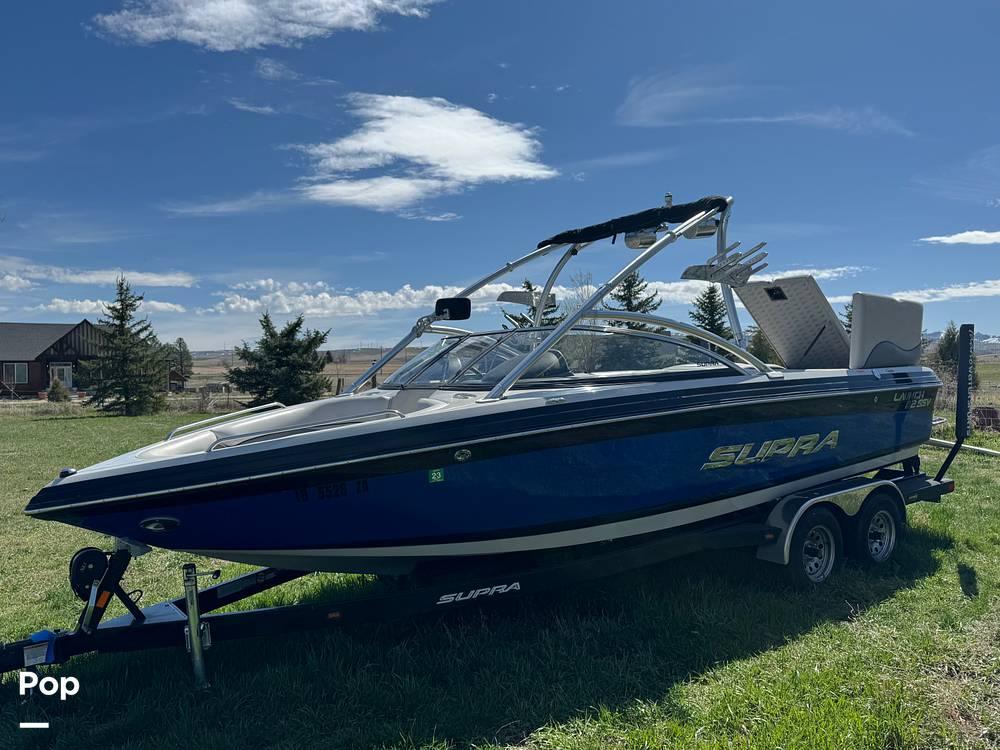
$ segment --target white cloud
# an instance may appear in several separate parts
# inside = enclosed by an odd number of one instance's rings
[[[356,131],[334,142],[293,146],[313,159],[314,174],[302,189],[304,197],[314,201],[392,211],[412,206],[427,198],[459,191],[481,183],[545,179],[557,176],[557,171],[537,160],[541,147],[533,130],[520,124],[497,120],[476,109],[453,104],[443,99],[361,94],[353,94],[349,98],[352,113],[364,121]],[[359,171],[392,167],[393,174],[354,176]]]
[[[101,30],[135,44],[148,44],[172,40],[185,42],[216,51],[256,49],[268,46],[296,46],[308,39],[326,37],[339,30],[367,31],[377,28],[380,17],[390,14],[423,17],[434,0],[129,0],[120,11],[95,16],[94,21]]]
[[[34,286],[32,281],[16,274],[7,273],[0,276],[0,289],[11,291],[20,291],[28,289]]]
[[[193,202],[178,202],[166,203],[160,206],[160,210],[178,217],[223,217],[253,211],[273,209],[295,202],[295,196],[288,193],[264,191],[258,191],[249,195],[237,198],[213,201]]]
[[[365,179],[347,179],[307,186],[303,188],[303,194],[311,200],[330,204],[349,205],[383,211],[391,211],[414,205],[422,200],[455,190],[455,186],[444,180],[418,178],[384,176]]]
[[[719,102],[745,92],[745,87],[725,82],[719,71],[698,70],[678,73],[661,73],[633,79],[629,83],[626,95],[617,112],[617,120],[624,125],[648,127],[675,124],[677,120],[691,112]]]
[[[428,213],[421,210],[405,210],[398,213],[401,218],[416,220],[420,220],[432,222],[448,222],[455,221],[461,218],[461,215],[453,212],[444,212],[436,214]]]
[[[124,275],[131,284],[138,286],[169,287],[190,287],[195,285],[197,277],[185,272],[156,272],[125,270],[120,268],[89,270],[81,270],[58,266],[35,264],[25,259],[11,256],[0,256],[0,270],[33,281],[45,281],[68,284],[114,285],[119,276]]]
[[[362,125],[349,135],[329,143],[285,145],[286,149],[303,152],[311,160],[312,172],[295,191],[280,192],[258,191],[246,196],[218,201],[166,203],[160,209],[179,217],[218,217],[288,205],[300,200],[359,207],[432,221],[448,221],[460,218],[453,212],[430,214],[415,209],[422,201],[438,196],[456,193],[482,183],[554,178],[559,172],[538,160],[541,145],[534,130],[520,124],[501,121],[475,109],[453,104],[443,99],[361,94],[347,96],[351,113],[362,119]]]
[[[235,290],[245,290],[271,292],[283,289],[293,293],[328,290],[329,286],[324,281],[308,282],[296,282],[294,281],[285,283],[279,282],[271,278],[267,278],[235,283],[230,287]]]
[[[1000,279],[994,279],[962,284],[955,284],[942,287],[895,292],[890,295],[895,298],[925,303],[945,301],[964,298],[991,297],[1000,296]]]
[[[256,114],[271,115],[277,114],[278,110],[268,105],[254,105],[247,102],[240,98],[232,97],[226,101],[237,110],[248,112]]]
[[[582,170],[608,168],[620,168],[646,166],[672,157],[677,153],[677,149],[671,148],[663,148],[616,153],[572,162],[569,166],[575,169]]]
[[[141,306],[141,310],[147,310],[151,312],[185,313],[188,310],[182,305],[175,303],[153,300],[144,300]]]
[[[298,314],[325,316],[344,316],[367,315],[390,310],[424,310],[432,308],[437,298],[453,296],[462,290],[460,286],[439,286],[431,285],[415,288],[407,284],[394,291],[350,290],[339,292],[316,292],[297,290],[290,284],[281,284],[269,279],[260,288],[267,288],[264,293],[253,296],[234,291],[221,293],[222,300],[211,308],[198,310],[203,313],[258,313],[267,310],[281,314]],[[488,284],[471,298],[479,306],[487,306],[494,303],[499,293],[515,289],[511,284]]]
[[[891,292],[887,295],[901,300],[908,300],[923,303],[943,302],[956,299],[994,297],[1000,296],[1000,279],[994,279],[960,284],[953,284],[940,287]],[[834,304],[851,302],[852,295],[829,296],[829,301]]]
[[[970,244],[977,245],[1000,244],[1000,231],[969,230],[950,235],[925,237],[918,240],[922,242],[938,244]]]
[[[814,277],[817,281],[841,279],[856,276],[869,269],[863,266],[842,266],[827,268],[796,268],[768,273],[761,273],[753,275],[753,280],[772,281],[779,278],[805,275]]]
[[[284,63],[276,59],[263,57],[265,58],[258,58],[255,65],[255,72],[257,76],[265,80],[273,81],[292,80],[296,80],[300,78],[300,74]]]
[[[47,303],[25,309],[30,311],[53,312],[62,314],[103,315],[108,302],[100,300],[84,299],[66,299],[56,297]],[[140,307],[140,311],[145,311],[157,313],[186,313],[186,308],[179,304],[153,300],[144,300]]]
[[[222,300],[210,308],[198,310],[203,313],[256,313],[268,310],[277,313],[337,316],[350,315],[369,315],[388,310],[430,309],[437,298],[457,295],[462,287],[430,285],[416,288],[407,284],[396,290],[347,290],[333,291],[323,282],[280,282],[270,277],[231,284],[230,291],[218,293]],[[706,288],[707,282],[682,280],[678,281],[649,281],[650,289],[657,292],[665,304],[689,304]],[[831,280],[855,275],[865,269],[856,265],[830,268],[798,269],[778,273],[773,277],[809,274],[820,280]],[[481,309],[490,307],[501,292],[521,288],[507,283],[493,283],[474,294],[471,300]],[[559,300],[569,300],[578,296],[578,289],[557,285],[553,290]]]
[[[700,123],[715,124],[796,124],[842,131],[854,134],[881,133],[910,136],[915,134],[895,119],[873,107],[848,108],[842,107],[786,112],[770,115],[707,115],[702,113],[718,111],[724,102],[730,110],[734,101],[759,88],[731,83],[729,71],[722,69],[704,69],[673,73],[662,73],[634,79],[629,83],[626,95],[616,114],[619,123],[630,126],[647,127],[672,126]]]
[[[872,107],[853,109],[834,107],[825,110],[805,111],[773,115],[768,115],[704,118],[698,121],[720,124],[798,124],[827,129],[839,130],[854,134],[884,133],[896,135],[913,136],[914,132],[904,126],[900,122]]]
[[[100,300],[80,299],[65,299],[56,297],[48,303],[26,309],[36,311],[55,312],[65,314],[102,315],[105,310],[105,302]]]

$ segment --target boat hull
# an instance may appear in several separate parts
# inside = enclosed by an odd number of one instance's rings
[[[789,492],[894,463],[914,454],[930,433],[935,385],[889,387],[781,396],[742,403],[680,406],[630,415],[624,403],[600,419],[521,431],[512,419],[505,434],[450,433],[440,428],[436,445],[384,452],[375,443],[365,447],[374,457],[346,461],[316,469],[111,500],[91,499],[76,505],[36,505],[36,515],[155,546],[190,551],[226,559],[295,569],[401,573],[428,559],[512,553],[575,546],[674,528],[766,504]]]

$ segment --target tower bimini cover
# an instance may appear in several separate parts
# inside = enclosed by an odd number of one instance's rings
[[[727,205],[726,198],[719,196],[709,196],[690,203],[678,204],[668,207],[659,207],[620,217],[598,224],[562,232],[538,243],[538,248],[553,244],[572,244],[597,241],[608,237],[614,237],[618,234],[656,227],[665,223],[675,224],[682,223],[700,212],[715,209],[722,211]]]

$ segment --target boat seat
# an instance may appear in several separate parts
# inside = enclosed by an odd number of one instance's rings
[[[797,276],[767,281],[755,281],[734,289],[737,294],[785,365],[792,369],[847,369],[850,357],[850,341],[844,327],[814,278],[810,276]]]
[[[528,369],[523,375],[521,379],[531,379],[535,378],[568,376],[572,375],[562,354],[555,349],[542,354]],[[489,370],[483,375],[482,382],[487,383],[496,383],[503,379],[514,367],[520,363],[522,358],[518,357],[507,361]]]
[[[922,304],[873,294],[855,293],[852,299],[852,329],[850,337],[850,355],[849,368],[856,369],[911,366],[919,364],[922,332]]]

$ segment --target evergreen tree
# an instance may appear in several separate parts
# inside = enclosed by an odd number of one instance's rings
[[[527,328],[534,327],[534,319],[537,312],[537,304],[531,304],[526,313],[512,313],[502,309],[502,314],[508,323],[515,328]],[[565,319],[565,314],[558,313],[558,305],[545,307],[541,320],[541,326],[556,326]],[[530,293],[533,300],[541,302],[538,298],[540,293],[529,279],[525,279],[522,285],[522,289]]]
[[[286,324],[280,331],[275,328],[269,314],[265,312],[260,319],[263,334],[253,347],[245,343],[235,349],[236,356],[244,362],[243,366],[226,367],[229,382],[239,390],[252,395],[250,407],[277,401],[289,405],[310,401],[321,397],[332,389],[331,379],[321,374],[327,361],[319,349],[326,341],[329,331],[303,329],[304,320],[301,314]]]
[[[636,270],[625,277],[619,285],[609,295],[614,304],[604,303],[605,309],[612,311],[623,311],[649,314],[654,312],[663,304],[655,290],[647,295],[648,283]],[[636,330],[650,330],[649,326],[641,323],[629,322],[616,322],[612,325],[624,326]]]
[[[193,359],[190,351],[184,339],[178,337],[173,343],[166,346],[169,360],[170,367],[177,371],[180,375],[182,380],[186,382],[193,375]]]
[[[97,359],[81,363],[85,381],[93,383],[92,392],[87,403],[108,412],[131,416],[155,413],[163,408],[168,363],[161,344],[157,339],[148,319],[135,318],[144,297],[134,293],[123,275],[116,280],[116,301],[105,305],[105,314],[97,323],[103,334]]]
[[[51,402],[67,402],[71,400],[71,394],[64,384],[57,378],[53,378],[48,390],[48,400]]]
[[[781,365],[783,364],[781,359],[759,327],[755,326],[751,326],[747,330],[749,337],[747,348],[748,352],[764,362],[770,364]]]
[[[852,329],[853,311],[853,302],[845,303],[843,311],[840,315],[841,321],[847,333],[850,334]]]
[[[606,340],[600,357],[607,368],[625,370],[651,369],[666,364],[661,361],[664,348],[652,339],[627,335],[614,335]],[[656,311],[662,303],[655,291],[648,293],[648,282],[636,271],[625,277],[621,282],[609,295],[611,303],[606,302],[602,305],[606,310],[632,312],[650,314]],[[657,327],[631,321],[611,321],[610,326],[623,327],[638,331],[660,331]]]
[[[953,376],[957,377],[959,362],[959,331],[953,320],[949,322],[938,342],[936,353],[937,365]],[[978,388],[978,374],[976,370],[976,359],[973,353],[971,360],[971,368],[970,387]]]
[[[728,314],[724,300],[716,284],[710,284],[693,302],[694,309],[689,312],[689,316],[698,327],[726,339],[731,339],[733,335],[727,322]]]

